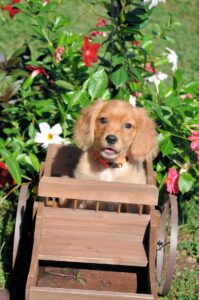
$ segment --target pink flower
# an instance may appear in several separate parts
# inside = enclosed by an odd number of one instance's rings
[[[146,62],[145,69],[145,70],[149,72],[150,73],[155,74],[157,72],[156,68],[152,67],[151,63],[149,61],[147,64]]]
[[[6,6],[1,6],[1,9],[7,11],[8,11],[10,18],[13,19],[16,14],[20,12],[20,9],[13,7],[15,3],[16,4],[21,2],[21,0],[13,0]]]
[[[192,131],[192,135],[188,137],[188,140],[192,141],[191,145],[191,149],[194,151],[195,150],[199,150],[199,131]]]
[[[101,17],[98,21],[98,24],[97,22],[96,27],[102,27],[106,25],[106,20],[102,18]]]
[[[64,52],[65,50],[63,46],[61,47],[56,48],[55,52],[56,52],[55,58],[56,62],[60,62],[62,58],[61,57],[61,56]]]
[[[42,6],[46,6],[50,1],[51,0],[44,0]]]
[[[171,194],[177,194],[179,192],[178,185],[179,173],[175,170],[177,169],[172,168],[169,168],[168,174],[166,182],[167,192],[169,192]]]
[[[49,76],[46,72],[44,68],[40,67],[32,66],[27,66],[26,68],[30,71],[31,71],[30,77],[33,78],[34,78],[40,74],[43,74],[48,80]]]
[[[140,47],[141,45],[141,43],[139,41],[135,40],[132,42],[134,46]]]
[[[98,35],[105,36],[106,36],[106,33],[102,31],[92,31],[89,36],[90,39],[91,37],[91,39],[96,36]],[[100,18],[98,21],[98,24],[97,22],[96,27],[102,27],[106,25],[106,23],[105,19]]]
[[[192,141],[190,147],[191,145],[191,149],[196,153],[198,161],[197,161],[199,164],[199,131],[192,131],[192,135],[188,137],[188,140]]]
[[[181,95],[180,98],[183,99],[193,99],[193,95],[190,93],[186,93],[188,94]]]
[[[81,48],[83,60],[87,67],[90,67],[92,64],[93,63],[97,62],[98,58],[97,57],[97,53],[101,45],[98,43],[90,44],[89,41],[88,37],[84,37],[84,46]]]

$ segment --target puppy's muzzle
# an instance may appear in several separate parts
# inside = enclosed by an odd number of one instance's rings
[[[106,140],[108,144],[112,145],[116,143],[118,139],[115,135],[109,134],[111,135],[107,135],[106,138]]]

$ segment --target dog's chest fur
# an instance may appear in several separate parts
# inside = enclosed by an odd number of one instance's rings
[[[129,162],[124,163],[122,167],[114,168],[105,168],[99,164],[100,163],[95,160],[89,160],[88,155],[85,151],[80,159],[74,174],[74,177],[81,179],[93,180],[110,181],[120,182],[145,184],[146,182],[146,175],[143,166],[144,165],[140,162],[133,163],[133,164]]]
[[[125,163],[122,167],[118,168],[107,168],[98,173],[99,180],[106,181],[119,181],[116,179],[124,176],[122,175],[128,171],[128,167],[129,167],[127,163]]]

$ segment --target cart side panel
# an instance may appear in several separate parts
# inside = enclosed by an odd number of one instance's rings
[[[115,292],[89,291],[91,290],[71,290],[61,289],[32,287],[30,290],[30,296],[29,300],[55,300],[53,299],[60,300],[116,300],[120,300],[124,299],[129,300],[154,300],[154,297],[152,295],[123,293]]]
[[[37,277],[38,273],[39,261],[38,262],[39,247],[41,235],[42,223],[42,212],[44,204],[42,203],[36,202],[34,206],[34,208],[36,211],[36,224],[34,236],[34,241],[32,255],[31,263],[29,272],[26,285],[26,291],[27,295],[28,295],[30,287],[36,285]],[[28,296],[27,299],[29,299]]]

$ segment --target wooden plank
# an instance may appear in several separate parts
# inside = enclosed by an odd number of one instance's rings
[[[149,238],[149,279],[150,291],[153,295],[155,300],[156,299],[158,298],[157,292],[157,288],[155,270],[155,256],[157,241],[157,235],[158,217],[157,212],[156,212],[154,207],[151,207],[150,215],[151,215],[150,225]]]
[[[146,168],[147,180],[147,184],[154,185],[156,185],[156,172],[153,171],[152,166],[152,162],[150,161],[146,161]]]
[[[6,289],[1,288],[3,289],[1,289],[0,287],[0,300],[10,300],[10,298],[9,291]]]
[[[42,213],[43,203],[36,202],[34,205],[34,210],[36,210],[36,220],[34,236],[34,241],[32,255],[30,267],[26,285],[26,292],[28,295],[29,289],[31,286],[36,284],[37,276],[38,272],[39,256],[38,256],[40,240],[41,235],[42,219]]]
[[[95,291],[87,290],[67,289],[46,288],[42,287],[32,287],[30,290],[30,296],[29,300],[55,300],[53,299],[60,300],[118,300],[126,299],[131,300],[154,300],[154,297],[151,295],[141,294],[129,293],[111,292]]]
[[[71,178],[55,177],[51,177],[43,176],[40,181],[39,185],[38,194],[39,196],[50,197],[55,197],[63,199],[67,198],[72,199],[95,201],[99,201],[119,203],[128,203],[148,205],[157,205],[158,199],[158,190],[156,186],[150,185],[130,184],[126,183],[98,181],[90,180],[82,180]]]
[[[89,222],[97,222],[103,225],[103,223],[116,225],[117,224],[121,226],[122,224],[126,225],[128,224],[131,226],[138,225],[146,227],[150,220],[150,215],[146,214],[138,215],[140,214],[130,213],[122,213],[118,214],[113,212],[102,211],[96,212],[91,210],[87,210],[79,209],[74,211],[73,209],[67,208],[56,208],[52,210],[52,208],[50,207],[44,207],[43,210],[43,217],[46,219],[50,219],[55,222],[61,222],[62,219],[67,222]]]
[[[43,211],[43,222],[39,253],[39,258],[45,260],[97,263],[102,263],[139,266],[146,266],[148,262],[143,243],[144,235],[150,219],[150,215],[139,215],[135,214],[103,212],[101,211],[97,212],[93,211],[65,209],[56,208],[54,209],[45,207]]]

